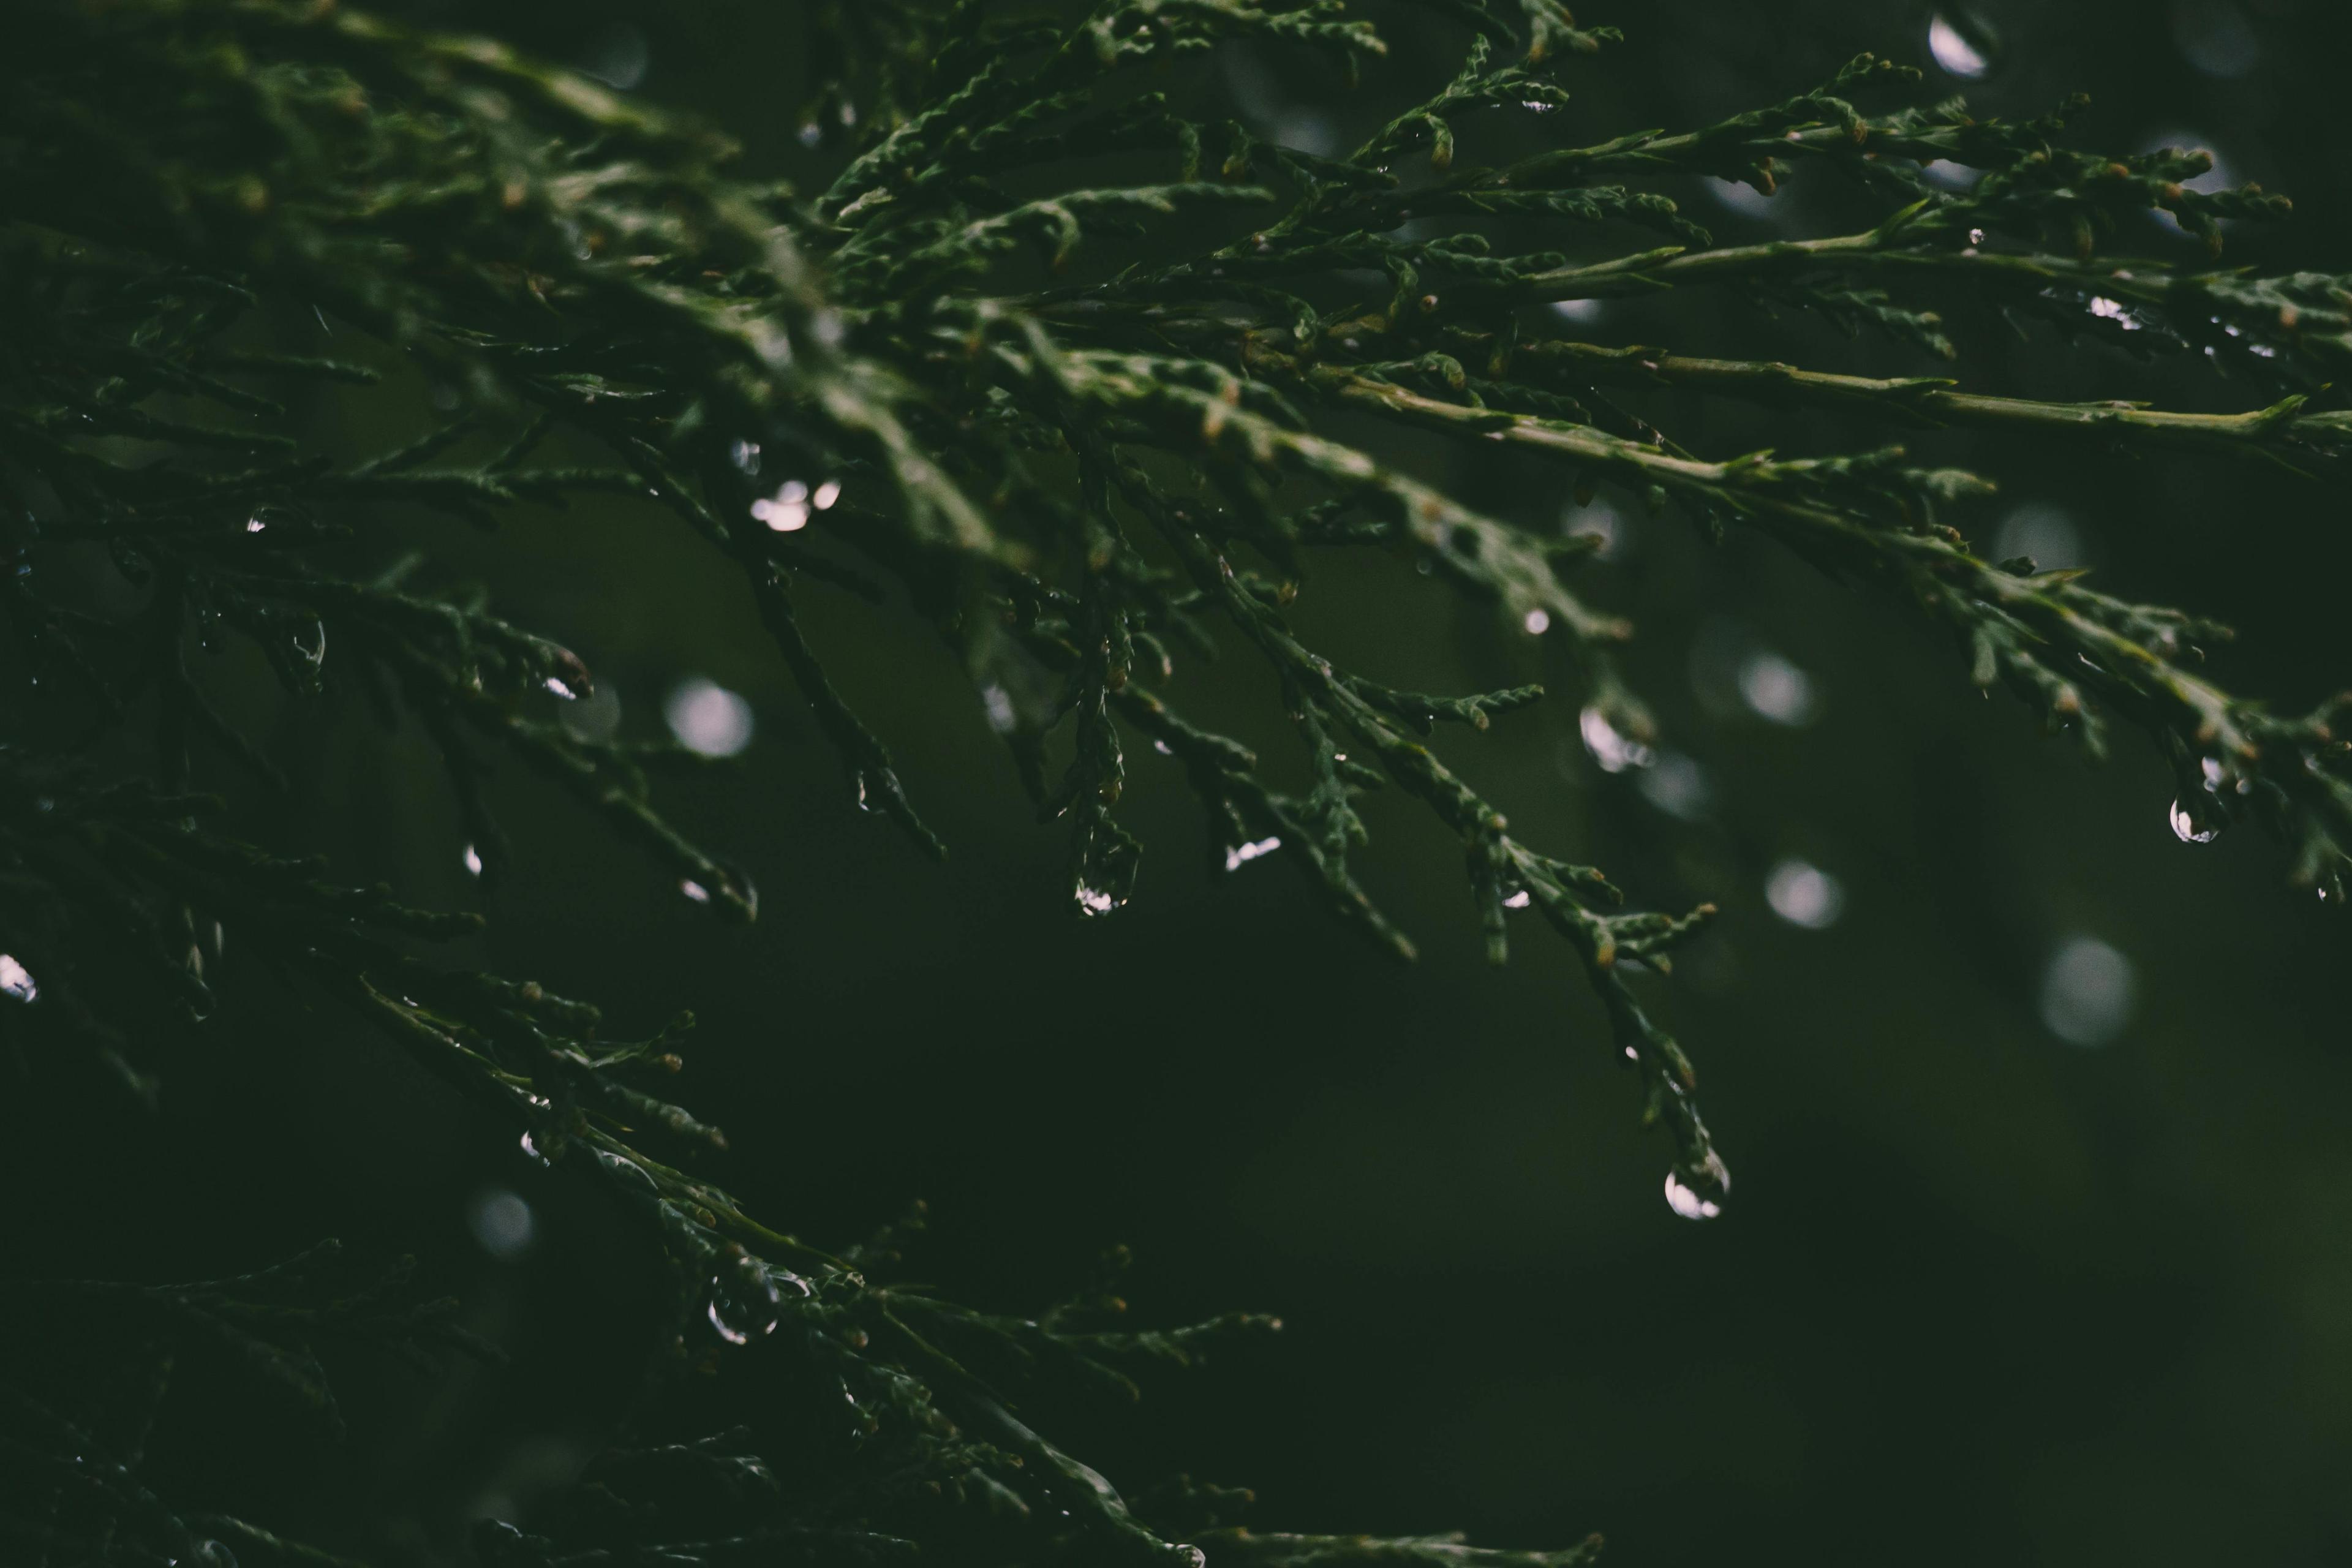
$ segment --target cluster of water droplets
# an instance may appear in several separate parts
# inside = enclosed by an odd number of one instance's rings
[[[830,510],[840,498],[840,482],[827,479],[812,489],[804,480],[793,479],[785,480],[772,496],[756,499],[750,508],[752,517],[775,532],[793,532],[806,528],[814,512]]]

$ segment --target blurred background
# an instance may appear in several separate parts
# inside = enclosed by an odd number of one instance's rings
[[[1630,673],[1663,726],[1646,766],[1584,745],[1570,661],[1390,561],[1333,561],[1309,582],[1297,618],[1335,658],[1427,690],[1545,680],[1557,699],[1447,749],[1534,843],[1596,861],[1647,907],[1717,900],[1725,916],[1652,997],[1691,1051],[1736,1186],[1719,1220],[1678,1219],[1660,1194],[1667,1160],[1570,955],[1530,925],[1505,971],[1484,965],[1451,841],[1414,809],[1378,801],[1363,875],[1425,954],[1400,970],[1326,921],[1279,851],[1227,872],[1173,766],[1140,749],[1124,812],[1148,845],[1139,899],[1115,921],[1069,920],[1061,831],[1034,826],[982,699],[911,616],[810,589],[811,635],[954,851],[937,866],[853,805],[730,570],[654,509],[603,500],[517,517],[489,542],[457,523],[408,523],[413,542],[488,583],[502,612],[580,650],[604,684],[568,721],[735,757],[667,797],[675,818],[745,866],[763,895],[756,927],[723,928],[530,779],[498,780],[518,875],[486,893],[421,734],[379,735],[359,706],[252,710],[304,785],[272,830],[426,900],[494,909],[482,963],[613,1005],[630,1029],[691,1005],[702,1020],[681,1092],[733,1136],[721,1176],[772,1222],[838,1245],[924,1197],[933,1216],[912,1271],[982,1304],[1038,1308],[1125,1242],[1137,1317],[1170,1322],[1240,1306],[1280,1312],[1285,1333],[1060,1436],[1123,1484],[1173,1469],[1256,1489],[1263,1527],[1402,1532],[1463,1528],[1482,1544],[1564,1544],[1597,1529],[1622,1566],[1769,1561],[2352,1564],[2352,1035],[2344,1023],[2347,931],[2251,827],[2188,846],[2169,827],[2170,776],[2134,735],[2101,764],[1969,684],[1954,651],[1900,613],[1749,537],[1722,544],[1608,491],[1580,508],[1557,472],[1381,435],[1389,455],[1519,521],[1607,536],[1588,591],[1638,622]],[[191,1276],[252,1267],[324,1234],[418,1256],[514,1361],[427,1379],[343,1368],[349,1445],[286,1447],[271,1507],[390,1565],[463,1562],[466,1520],[520,1517],[605,1436],[645,1380],[660,1321],[659,1270],[576,1172],[541,1171],[383,1045],[324,1009],[173,1065],[161,1123],[44,1104],[13,1155],[85,1194],[70,1223],[21,1216],[49,1269]],[[1860,48],[1912,62],[1988,113],[2032,114],[2086,89],[2079,137],[2119,150],[2192,144],[2300,203],[2291,225],[2231,238],[2236,261],[2352,265],[2352,142],[2336,0],[1988,0],[1973,16],[1881,0],[1661,0],[1582,7],[1628,43],[1567,68],[1563,138],[1695,123],[1806,89]],[[1913,448],[1997,477],[2003,493],[1962,523],[1990,554],[2095,567],[2108,591],[2202,609],[2242,629],[2212,659],[2223,684],[2303,707],[2349,681],[2345,491],[2258,469],[1947,433]],[[446,0],[412,12],[512,37],[741,133],[753,168],[819,182],[840,154],[801,145],[798,7]],[[1210,78],[1261,131],[1311,148],[1347,144],[1455,67],[1457,29],[1374,8],[1393,48],[1351,92],[1306,59],[1227,49]],[[2237,409],[2261,392],[1953,310],[1963,374],[1979,389]],[[1700,293],[1576,311],[1564,325],[1595,339],[1891,373],[1935,370],[1914,353]],[[1664,397],[1642,410],[1702,454],[1829,452],[1886,438],[1845,417]],[[1865,210],[1826,176],[1761,197],[1703,181],[1667,187],[1722,238],[1845,231]],[[1178,700],[1290,765],[1277,702],[1244,656],[1180,679]],[[192,1397],[162,1451],[202,1486],[228,1442],[273,1441]],[[2186,248],[2153,220],[2117,251]],[[370,439],[364,399],[323,414]]]

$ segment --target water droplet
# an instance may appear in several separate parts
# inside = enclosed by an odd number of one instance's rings
[[[1971,228],[1969,234],[1969,243],[1972,246],[1982,246],[1986,237],[1986,231],[1980,227]]]
[[[504,1188],[485,1188],[475,1194],[467,1205],[467,1225],[478,1245],[493,1258],[505,1261],[518,1258],[530,1249],[535,1235],[535,1220],[530,1204],[518,1194]]]
[[[730,454],[731,462],[746,476],[756,476],[760,470],[761,447],[759,443],[744,439],[737,439],[731,445]]]
[[[678,684],[665,700],[664,715],[668,727],[680,744],[702,756],[719,758],[735,756],[749,745],[755,729],[751,705],[739,694],[698,676]]]
[[[982,695],[988,721],[994,731],[1001,734],[1011,732],[1016,726],[1017,717],[1010,693],[1000,684],[992,683],[982,688]]]
[[[688,878],[680,882],[680,892],[691,901],[705,904],[710,902],[710,893],[700,882]]]
[[[1843,887],[1836,878],[1801,859],[1790,858],[1778,863],[1768,876],[1765,890],[1768,903],[1780,919],[1808,930],[1822,930],[1834,924],[1842,914],[1844,896]]]
[[[2085,1047],[2105,1045],[2120,1034],[2132,1014],[2136,989],[2135,969],[2127,956],[2106,942],[2086,935],[2077,935],[2062,943],[2053,954],[2045,972],[2041,998],[2041,1016],[2046,1026],[2060,1038]]]
[[[2168,816],[2169,823],[2177,837],[2183,843],[2202,844],[2212,842],[2221,831],[2219,825],[2200,826],[2198,821],[2177,798],[2171,805]]]
[[[266,521],[257,513],[249,517],[245,526],[245,531],[249,533],[258,533],[264,531],[267,525]]]
[[[39,993],[38,984],[19,961],[10,954],[0,952],[0,992],[27,1005],[37,1000]]]
[[[1580,732],[1585,747],[1604,772],[1612,773],[1648,766],[1654,758],[1649,747],[1621,733],[1598,705],[1584,708],[1580,716]]]
[[[1503,907],[1511,910],[1517,910],[1528,908],[1532,901],[1531,892],[1522,888],[1503,900]]]
[[[789,1280],[800,1296],[813,1294],[805,1280],[782,1269],[772,1270],[747,1253],[712,1277],[706,1314],[714,1330],[729,1343],[740,1346],[773,1332],[778,1325],[782,1294],[777,1280]]]
[[[1723,1199],[1727,1198],[1730,1184],[1727,1170],[1720,1157],[1710,1149],[1700,1165],[1694,1168],[1676,1166],[1668,1172],[1664,1185],[1664,1197],[1675,1213],[1686,1219],[1704,1220],[1719,1216]]]
[[[1531,636],[1540,636],[1547,632],[1551,623],[1549,614],[1545,610],[1539,607],[1528,610],[1524,618],[1523,625],[1527,633]]]
[[[544,688],[561,700],[568,702],[577,700],[577,694],[572,687],[559,677],[550,676],[544,679]]]
[[[773,531],[783,532],[799,531],[807,526],[811,511],[804,485],[793,480],[775,497],[754,500],[750,509],[751,516]],[[787,492],[799,491],[797,496],[787,500]]]
[[[542,1152],[530,1131],[527,1131],[520,1137],[519,1147],[525,1155],[542,1167],[550,1166],[552,1163],[551,1156]]]
[[[1280,837],[1269,837],[1263,839],[1226,848],[1225,869],[1229,872],[1238,869],[1240,866],[1273,852],[1281,847]]]
[[[1711,790],[1703,769],[1696,760],[1679,752],[1666,751],[1658,752],[1653,766],[1638,774],[1637,786],[1645,799],[1656,808],[1683,821],[1696,821],[1706,816],[1711,805]]]
[[[306,646],[303,637],[298,634],[291,639],[295,654],[308,665],[310,674],[315,676],[322,667],[327,649],[327,632],[323,622],[312,622],[311,629],[315,636],[315,646]]]
[[[1948,14],[1938,12],[1930,18],[1927,45],[1937,65],[1950,75],[1966,79],[1982,79],[1997,68],[2001,52],[1998,36],[1980,19],[1965,10],[1956,9]]]
[[[1075,890],[1075,900],[1081,912],[1087,916],[1097,918],[1108,915],[1122,906],[1124,900],[1108,892],[1100,890],[1080,884]]]
[[[1738,668],[1737,681],[1740,696],[1750,710],[1774,723],[1796,728],[1809,723],[1817,716],[1820,706],[1813,681],[1802,669],[1777,653],[1760,649],[1749,655]]]
[[[837,502],[843,488],[838,481],[828,479],[819,484],[811,496],[810,502],[814,509],[820,511],[829,510]]]
[[[464,866],[469,874],[476,877],[481,876],[484,869],[484,861],[477,847],[469,843],[465,847],[462,858]]]

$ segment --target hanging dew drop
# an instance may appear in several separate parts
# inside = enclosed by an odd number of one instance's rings
[[[1929,51],[1939,67],[1952,76],[1973,81],[1991,75],[2000,66],[2004,52],[1999,37],[1984,20],[1963,6],[1933,15],[1928,30]]]
[[[1663,1184],[1666,1202],[1676,1215],[1690,1220],[1709,1220],[1721,1214],[1721,1200],[1727,1196],[1730,1184],[1727,1170],[1719,1156],[1710,1150],[1700,1166],[1691,1170],[1678,1165],[1669,1171]]]
[[[738,1347],[773,1333],[779,1325],[782,1293],[777,1282],[778,1275],[790,1281],[796,1295],[806,1296],[814,1294],[806,1281],[786,1270],[773,1270],[747,1254],[711,1278],[706,1316],[722,1339]]]
[[[730,1343],[740,1346],[749,1342],[749,1334],[728,1324],[721,1315],[718,1300],[714,1298],[708,1307],[707,1313],[709,1321],[718,1333]]]
[[[2200,826],[2186,807],[2176,798],[2170,808],[2168,816],[2169,824],[2177,837],[2183,843],[2204,844],[2213,841],[2221,830],[2218,826]]]
[[[1699,1196],[1696,1191],[1682,1182],[1677,1173],[1670,1172],[1665,1178],[1664,1190],[1667,1202],[1675,1214],[1688,1219],[1699,1220],[1716,1217],[1720,1214],[1720,1205]]]

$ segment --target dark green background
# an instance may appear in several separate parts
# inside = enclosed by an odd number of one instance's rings
[[[2133,736],[2101,765],[1968,684],[1960,659],[1905,616],[1752,539],[1710,547],[1683,517],[1640,518],[1622,496],[1627,546],[1591,590],[1639,621],[1635,679],[1713,786],[1708,820],[1677,824],[1577,747],[1574,668],[1389,561],[1332,563],[1310,582],[1298,618],[1335,658],[1426,690],[1545,679],[1558,699],[1448,750],[1536,843],[1592,858],[1653,907],[1714,898],[1726,915],[1654,996],[1694,1055],[1737,1187],[1720,1221],[1685,1224],[1660,1198],[1666,1160],[1570,957],[1531,928],[1507,971],[1484,966],[1450,843],[1416,812],[1381,802],[1366,878],[1424,948],[1400,970],[1327,922],[1281,856],[1224,876],[1171,763],[1135,755],[1128,814],[1149,845],[1139,900],[1115,921],[1067,920],[1060,830],[1036,827],[970,686],[911,616],[810,591],[812,632],[955,852],[941,868],[852,805],[728,567],[649,505],[522,515],[488,542],[453,523],[402,526],[489,583],[503,611],[575,647],[619,695],[626,733],[659,734],[662,694],[697,673],[746,694],[759,727],[742,765],[669,793],[678,819],[751,869],[764,897],[755,929],[720,928],[574,810],[518,776],[498,785],[521,858],[481,956],[647,1025],[688,1004],[704,1020],[682,1092],[734,1137],[723,1175],[765,1215],[823,1243],[849,1239],[919,1194],[935,1215],[917,1273],[987,1304],[1041,1306],[1114,1241],[1136,1249],[1128,1298],[1155,1321],[1246,1306],[1280,1311],[1286,1332],[1122,1414],[1069,1417],[1066,1442],[1123,1481],[1174,1468],[1257,1489],[1267,1527],[1471,1531],[1482,1543],[1560,1544],[1599,1529],[1621,1565],[1752,1562],[2352,1563],[2352,1068],[2343,1015],[2345,932],[2251,828],[2192,849],[2168,830],[2168,775]],[[331,1011],[273,1028],[231,1008],[170,1066],[163,1125],[42,1108],[34,1181],[79,1194],[68,1219],[24,1218],[55,1267],[164,1276],[248,1267],[323,1232],[421,1254],[516,1362],[422,1383],[351,1367],[349,1449],[275,1448],[274,1506],[391,1563],[454,1558],[467,1516],[526,1510],[633,1399],[658,1321],[653,1259],[573,1172],[530,1172],[510,1143]],[[1996,476],[2005,494],[1963,524],[1988,541],[2018,505],[2063,508],[2110,590],[2216,612],[2244,634],[2214,659],[2224,683],[2304,705],[2347,681],[2345,493],[2258,470],[1948,435],[1915,446]],[[2235,79],[2200,72],[2182,48],[2222,7],[2050,0],[1989,7],[2009,56],[1971,100],[2012,114],[2089,89],[2081,134],[2121,150],[2185,137],[2302,203],[2284,231],[2233,237],[2238,259],[2352,265],[2352,147],[2333,0],[2242,0],[2259,58]],[[1584,10],[1631,40],[1568,71],[1564,136],[1687,123],[1802,89],[1859,47],[1928,64],[1924,6],[1674,0]],[[436,9],[605,69],[644,47],[643,93],[725,121],[760,165],[804,182],[831,165],[795,146],[796,8],[544,5]],[[434,900],[474,900],[423,738],[381,742],[359,706],[255,706],[277,752],[315,759],[275,830]],[[2260,394],[1953,311],[1971,385],[2238,408]],[[1920,371],[1916,355],[1700,294],[1604,314],[1600,340]],[[1219,67],[1267,126],[1315,107],[1353,132],[1453,67],[1454,31],[1384,20],[1399,47],[1354,93],[1283,57]],[[1691,641],[1737,635],[1776,648],[1812,675],[1822,710],[1802,729],[1706,710],[1693,690]],[[2063,1044],[2040,1020],[2043,966],[2075,934],[2113,942],[2136,966],[2131,1021],[2101,1048]],[[1829,451],[1884,438],[1844,419],[1665,398],[1644,409],[1699,451]],[[1573,509],[1559,474],[1350,428],[1483,505],[1549,527]],[[222,1449],[274,1441],[269,1410],[187,1399],[164,1446],[193,1485],[234,1487]],[[1180,681],[1179,698],[1287,760],[1276,702],[1242,656]],[[1821,932],[1776,921],[1761,896],[1768,868],[1796,855],[1842,880],[1844,919]],[[535,1206],[538,1245],[517,1265],[476,1250],[465,1206],[485,1186],[513,1186]],[[415,415],[410,384],[320,415],[354,442]],[[1861,211],[1818,178],[1781,197],[1779,222],[1825,234]],[[1675,191],[1722,236],[1770,232],[1698,189]]]

